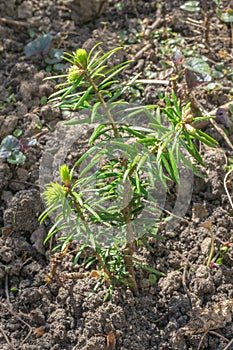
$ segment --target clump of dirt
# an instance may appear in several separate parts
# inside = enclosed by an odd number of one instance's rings
[[[80,47],[90,48],[101,40],[106,51],[122,44],[125,48],[109,64],[117,64],[123,60],[132,58],[133,62],[121,76],[125,81],[140,72],[159,81],[164,80],[169,72],[170,58],[176,46],[180,49],[206,56],[211,65],[218,63],[219,53],[228,71],[232,61],[228,26],[214,17],[210,25],[211,49],[203,43],[203,29],[199,24],[202,19],[200,13],[194,13],[190,16],[180,9],[181,1],[166,2],[146,1],[86,1],[84,9],[80,11],[80,1],[29,1],[7,0],[0,3],[0,78],[3,86],[0,92],[0,141],[17,129],[22,131],[21,137],[35,138],[38,144],[27,152],[25,163],[17,166],[10,164],[4,159],[0,161],[0,221],[2,229],[0,239],[0,349],[45,350],[67,349],[78,350],[197,350],[223,350],[232,346],[233,289],[232,285],[233,253],[233,226],[232,209],[224,184],[227,160],[233,157],[233,150],[228,141],[232,139],[232,130],[219,120],[217,125],[221,132],[210,124],[206,124],[206,131],[218,139],[220,148],[213,150],[204,147],[201,151],[206,165],[202,178],[194,177],[190,206],[183,220],[175,218],[169,228],[161,224],[158,239],[151,239],[150,244],[154,251],[138,246],[137,255],[147,265],[162,272],[165,276],[152,281],[148,272],[137,269],[138,294],[134,295],[130,289],[122,286],[114,290],[112,301],[103,302],[108,286],[104,284],[93,295],[93,289],[97,282],[82,266],[82,256],[79,264],[73,265],[74,252],[70,251],[62,259],[58,255],[51,258],[49,244],[43,245],[50,223],[39,226],[38,217],[44,209],[40,193],[42,184],[56,180],[58,168],[67,155],[69,161],[86,149],[90,126],[70,130],[70,142],[74,148],[69,156],[67,148],[60,153],[59,146],[64,144],[66,114],[46,103],[49,96],[54,90],[55,82],[43,79],[57,72],[45,62],[46,53],[25,57],[24,47],[36,37],[48,33],[57,39],[53,41],[54,47],[70,52]],[[210,112],[233,99],[227,74],[221,78],[222,88],[207,92],[204,88],[196,91],[196,96]],[[149,83],[132,89],[133,103],[157,103],[159,95],[165,91],[165,85]],[[214,260],[210,267],[206,265],[211,244],[210,232],[199,224],[211,220],[215,244]],[[49,280],[54,259],[57,264],[57,280]],[[171,212],[177,195],[175,190],[165,208]],[[232,179],[230,174],[225,184],[231,197],[233,192]],[[221,247],[228,247],[227,251],[221,256]],[[226,107],[226,112],[231,119],[231,114]],[[215,262],[221,257],[221,265]]]

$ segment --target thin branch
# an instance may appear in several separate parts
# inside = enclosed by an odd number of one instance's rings
[[[198,346],[197,350],[200,350],[201,344],[202,344],[205,337],[208,333],[211,334],[212,334],[219,337],[220,338],[225,339],[223,340],[228,341],[228,339],[215,331],[211,330],[209,330],[205,332],[201,338],[200,342]],[[231,346],[233,342],[233,338],[228,344],[223,350],[225,350],[230,349],[230,345]]]
[[[0,304],[3,306],[14,316],[21,322],[30,329],[29,330],[29,331],[27,335],[24,339],[20,344],[21,347],[25,341],[29,338],[32,332],[32,328],[29,323],[28,323],[21,318],[13,309],[12,304],[7,302],[6,305],[2,303]]]
[[[222,350],[230,350],[230,348],[233,343],[233,338],[229,341],[228,345]]]
[[[170,83],[170,81],[169,80],[153,79],[139,79],[135,80],[135,83],[152,84],[155,84],[168,86]]]
[[[7,303],[11,304],[10,303],[9,291],[8,284],[8,273],[6,273],[5,278],[5,291]]]
[[[135,64],[139,58],[140,59],[143,56],[145,52],[149,50],[151,47],[152,49],[152,44],[150,43],[148,43],[142,47],[135,55],[132,63],[131,64],[131,65],[135,65]]]
[[[223,138],[230,148],[233,150],[233,146],[231,142],[224,131],[221,129],[213,119],[210,119],[210,121],[211,123],[218,132]]]
[[[21,27],[30,27],[32,24],[26,22],[22,22],[6,18],[0,18],[0,22],[7,24],[8,24]]]
[[[17,314],[13,309],[13,307],[10,300],[8,284],[8,274],[6,274],[5,281],[5,285],[6,301],[6,305],[2,303],[0,304],[3,306],[13,315],[21,322],[30,329],[27,335],[24,339],[20,344],[20,348],[30,336],[32,332],[32,327]],[[15,349],[12,345],[12,349],[15,350]],[[2,328],[1,331],[3,331]]]
[[[233,104],[233,100],[232,100],[227,103],[220,106],[210,111],[211,112],[204,111],[206,116],[214,116],[216,115],[219,108],[228,109],[231,104]],[[207,119],[209,120],[202,120],[204,121],[194,123],[193,126],[197,128],[198,129],[203,129],[208,126],[211,122],[211,119]],[[203,110],[203,108],[201,105],[201,109]]]
[[[17,350],[10,341],[7,336],[5,332],[2,327],[2,325],[0,325],[0,330],[2,334],[10,348],[10,349]]]
[[[215,121],[215,120],[211,118],[202,122],[194,123],[193,126],[198,129],[202,129],[207,126],[208,126],[210,122],[213,126],[223,138],[230,148],[233,150],[233,146],[231,142],[224,131],[221,129]],[[198,107],[203,116],[214,116],[216,115],[219,108],[224,108],[222,109],[228,108],[232,103],[233,105],[233,101],[228,102],[228,103],[221,106],[209,112],[206,111],[203,107],[196,99],[193,95],[192,98],[193,98],[195,103]]]
[[[224,178],[224,187],[230,203],[233,210],[233,202],[231,198],[231,196],[228,190],[227,185],[227,179],[229,175],[233,172],[233,168],[227,172]]]
[[[219,333],[218,333],[214,331],[209,331],[209,333],[217,336],[221,338],[227,342],[230,340],[228,339]]]
[[[209,331],[206,331],[202,336],[198,346],[197,350],[200,350],[200,348],[206,335],[207,335]]]

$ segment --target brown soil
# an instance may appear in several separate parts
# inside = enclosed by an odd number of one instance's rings
[[[49,0],[2,0],[0,6],[0,78],[1,82],[0,99],[0,141],[16,129],[22,129],[22,137],[32,137],[37,139],[37,145],[28,151],[25,163],[18,166],[10,165],[3,159],[0,163],[0,221],[2,229],[0,240],[0,349],[5,350],[68,350],[198,350],[216,350],[233,349],[233,261],[232,253],[233,227],[232,209],[224,187],[225,166],[228,157],[233,158],[233,148],[216,129],[208,125],[206,131],[218,139],[220,147],[216,150],[203,148],[202,152],[206,165],[206,179],[195,178],[191,203],[184,220],[180,220],[171,231],[161,226],[160,233],[161,239],[152,241],[153,253],[140,246],[137,253],[148,265],[165,273],[155,284],[151,284],[147,271],[137,271],[139,292],[136,296],[127,288],[121,287],[115,290],[111,302],[102,302],[107,286],[103,284],[92,298],[87,299],[97,281],[87,276],[81,279],[67,277],[73,272],[83,272],[82,265],[73,266],[72,255],[66,255],[60,267],[64,280],[46,284],[46,276],[49,272],[50,260],[49,247],[42,245],[50,223],[39,226],[38,217],[43,210],[39,178],[41,158],[54,136],[52,131],[62,128],[64,116],[59,109],[46,105],[43,101],[53,92],[54,82],[42,80],[49,74],[44,54],[25,57],[24,48],[32,39],[48,33],[53,36],[53,46],[70,52],[79,47],[89,48],[99,41],[103,41],[103,48],[110,49],[124,44],[124,52],[116,56],[114,63],[126,59],[135,60],[121,78],[127,79],[134,74],[148,71],[157,72],[155,79],[165,79],[168,72],[162,65],[162,60],[169,62],[173,44],[165,42],[174,39],[174,46],[207,56],[210,66],[222,62],[228,73],[233,67],[230,27],[218,20],[214,14],[210,22],[210,49],[204,44],[203,37],[202,16],[197,13],[188,14],[178,8],[184,1],[120,1],[110,0],[106,7],[95,8],[89,5],[83,17],[81,12],[75,13],[76,6],[65,7],[65,2]],[[196,95],[207,111],[211,111],[232,100],[232,69],[231,76],[224,75],[217,79],[222,88],[207,92],[203,87],[197,90]],[[229,249],[220,265],[206,266],[210,245],[209,231],[198,224],[212,219],[215,242],[215,255],[228,241]],[[146,84],[135,90],[134,102],[157,103],[158,93],[166,90],[164,85]],[[86,127],[77,144],[75,158],[85,150],[88,131]],[[147,18],[154,27],[154,39],[147,35],[150,27],[143,29],[140,22]],[[226,130],[222,124],[218,124],[232,142],[231,115],[229,111],[229,124]],[[58,163],[56,148],[51,142],[50,161]],[[232,175],[227,179],[228,193],[233,194]],[[171,203],[166,203],[166,209],[172,210]],[[54,180],[48,172],[47,181]],[[196,22],[187,21],[187,16]]]

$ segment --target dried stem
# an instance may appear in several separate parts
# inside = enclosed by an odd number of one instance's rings
[[[210,18],[209,14],[205,14],[204,23],[203,22],[205,30],[204,35],[205,44],[208,49],[210,48],[210,42],[209,38],[210,28]]]
[[[206,267],[209,267],[211,262],[214,255],[214,234],[212,229],[209,229],[209,230],[211,237],[211,243],[210,250],[206,265],[208,266]]]
[[[230,169],[226,174],[224,178],[224,187],[228,198],[231,206],[233,210],[233,202],[231,198],[231,196],[228,190],[227,185],[227,179],[229,175],[233,172],[233,169]]]

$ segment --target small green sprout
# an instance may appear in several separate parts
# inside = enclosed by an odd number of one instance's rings
[[[60,167],[60,175],[63,183],[66,188],[70,188],[72,180],[72,177],[69,170],[68,166],[65,164]]]
[[[77,49],[75,53],[74,60],[75,63],[78,67],[79,68],[85,71],[87,68],[88,61],[87,58],[87,53],[85,49]]]

